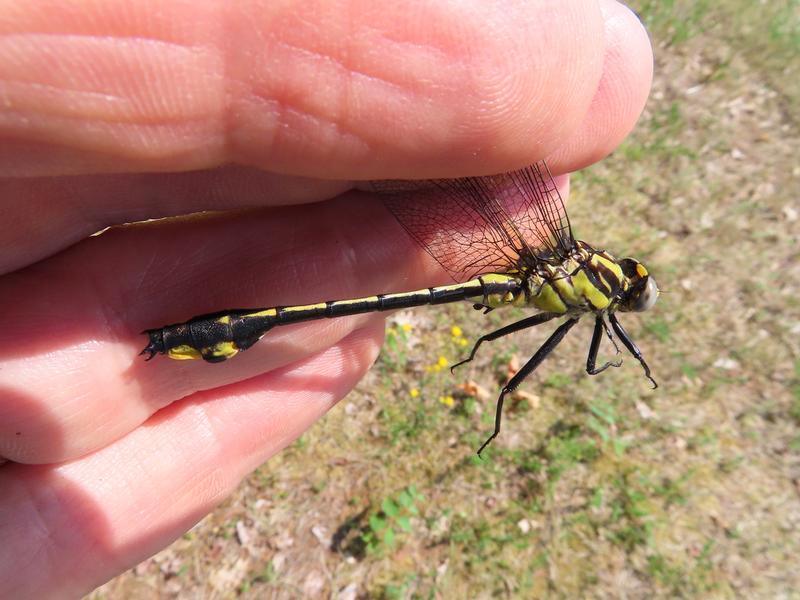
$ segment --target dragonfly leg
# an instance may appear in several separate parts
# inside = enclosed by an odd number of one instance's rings
[[[653,385],[653,390],[659,386],[651,375],[650,369],[646,363],[641,352],[613,313],[608,315],[613,329],[626,348],[640,363],[645,373],[646,377],[650,380]]]
[[[614,336],[604,317],[602,320],[602,325],[605,331],[606,335],[611,342],[615,349],[615,352],[618,356],[621,352]]]
[[[607,362],[598,369],[596,366],[596,362],[601,339],[604,331],[608,334],[608,330],[602,315],[597,315],[594,330],[590,345],[586,368],[587,373],[591,375],[596,375],[611,367],[619,367],[622,363],[621,359],[614,362]],[[619,355],[619,348],[617,352]]]
[[[501,425],[502,411],[504,400],[506,395],[514,391],[543,361],[555,348],[562,340],[571,328],[578,322],[578,318],[571,318],[558,327],[555,331],[542,345],[533,356],[511,379],[502,389],[497,401],[494,432],[483,444],[478,451],[479,456],[492,440],[496,438],[500,431]]]
[[[483,311],[483,314],[487,314],[492,311],[494,310],[494,308],[485,306],[482,304],[477,303],[473,305],[473,309]]]
[[[511,324],[485,335],[481,336],[472,347],[469,357],[451,366],[451,374],[456,368],[473,360],[480,345],[484,342],[491,341],[518,331],[541,324],[559,316],[557,313],[541,313]]]

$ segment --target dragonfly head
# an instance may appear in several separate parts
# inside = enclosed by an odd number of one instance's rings
[[[629,282],[629,288],[620,296],[619,309],[623,311],[638,312],[646,311],[653,307],[659,297],[659,290],[654,278],[650,276],[643,264],[632,258],[625,258],[620,261],[620,265]]]

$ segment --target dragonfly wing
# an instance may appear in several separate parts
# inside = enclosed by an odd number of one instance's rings
[[[562,199],[546,165],[540,162],[523,169],[499,175],[453,179],[377,181],[370,184],[373,190],[385,195],[384,202],[411,237],[445,268],[456,281],[465,281],[483,273],[531,270],[538,261],[553,262],[563,260],[574,245],[568,218]]]

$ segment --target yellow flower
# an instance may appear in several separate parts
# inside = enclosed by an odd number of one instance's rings
[[[454,399],[452,396],[448,395],[446,396],[440,396],[439,401],[443,404],[448,407],[452,407],[454,404]]]
[[[453,326],[451,329],[451,335],[456,338],[459,338],[464,334],[459,326]]]
[[[416,388],[411,388],[409,392],[409,394],[411,397],[412,398],[416,398],[418,397],[420,393],[418,389]]]
[[[412,325],[408,323],[404,323],[401,325],[401,329],[405,332],[408,332],[412,330]]]
[[[447,358],[443,356],[440,356],[438,360],[437,365],[440,369],[448,366],[449,362]]]

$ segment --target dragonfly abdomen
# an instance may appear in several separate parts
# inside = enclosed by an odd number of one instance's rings
[[[221,362],[252,346],[272,327],[316,319],[337,317],[467,300],[494,307],[506,304],[520,304],[520,298],[524,298],[523,287],[519,279],[510,275],[490,274],[462,283],[428,288],[407,292],[384,294],[352,299],[330,301],[311,304],[258,309],[239,309],[195,317],[189,321],[146,331],[149,337],[149,343],[142,353],[151,357],[159,353],[165,354],[171,358],[181,360],[201,358],[209,362]]]

